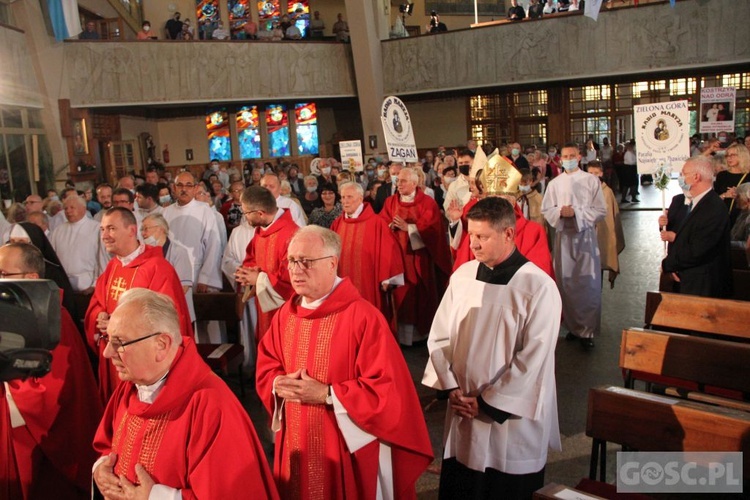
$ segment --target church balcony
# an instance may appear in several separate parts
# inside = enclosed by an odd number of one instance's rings
[[[668,2],[608,10],[603,7],[597,22],[580,12],[554,15],[541,19],[509,23],[505,21],[471,29],[382,42],[385,95],[429,94],[437,92],[488,89],[510,86],[543,85],[548,82],[597,81],[617,76],[674,72],[750,63],[750,46],[747,35],[750,24],[750,2],[731,0],[679,0],[673,9]]]
[[[67,41],[64,45],[65,71],[72,107],[89,107],[213,103],[352,97],[357,94],[350,45],[322,42],[161,41]]]

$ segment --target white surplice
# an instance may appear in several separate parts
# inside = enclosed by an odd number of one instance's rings
[[[70,281],[74,291],[82,291],[94,286],[97,278],[106,267],[110,257],[100,239],[100,224],[89,217],[84,217],[76,223],[66,222],[56,228],[50,236],[50,241]]]
[[[512,414],[500,424],[481,411],[474,419],[459,417],[449,408],[447,413],[444,440],[444,459],[455,457],[458,462],[471,469],[482,472],[488,467],[510,474],[536,473],[545,466],[548,448],[560,449],[555,377],[555,348],[558,336],[561,307],[560,296],[553,280],[536,266],[523,258],[524,262],[506,284],[492,284],[477,279],[478,261],[471,261],[463,265],[454,273],[434,319],[428,342],[430,356],[422,382],[426,386],[441,390],[460,388],[463,393],[479,397],[492,408]]]
[[[570,332],[581,338],[591,338],[600,333],[601,313],[601,273],[596,224],[606,216],[606,209],[600,180],[596,177],[579,169],[572,173],[565,172],[552,180],[549,185],[542,201],[542,212],[546,220],[556,230],[553,256],[554,270],[563,303],[563,322]],[[571,205],[575,213],[575,217],[565,218],[560,216],[561,207]]]
[[[229,237],[223,256],[221,266],[222,272],[236,290],[237,284],[235,278],[235,272],[242,264],[246,255],[247,248],[255,233],[255,229],[249,225],[243,216],[239,225],[233,229]],[[256,355],[255,334],[257,319],[257,314],[253,298],[245,303],[243,310],[243,317],[239,325],[239,336],[244,352],[243,368],[248,371],[252,371],[255,366]]]
[[[193,300],[193,267],[190,258],[188,249],[178,241],[170,240],[166,251],[165,258],[174,268],[183,287],[188,287],[185,296],[189,312],[191,322],[195,322],[195,312]]]
[[[222,284],[220,265],[223,251],[220,233],[214,213],[210,206],[202,202],[194,200],[181,207],[177,202],[164,209],[163,215],[169,224],[171,237],[184,245],[190,251],[194,272],[194,284],[202,283],[221,290]]]

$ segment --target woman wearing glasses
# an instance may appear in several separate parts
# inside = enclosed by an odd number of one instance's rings
[[[733,144],[727,148],[725,156],[728,169],[720,172],[716,176],[714,183],[714,190],[724,200],[730,215],[730,225],[734,224],[740,212],[740,208],[736,200],[737,195],[736,190],[739,185],[750,181],[748,174],[750,171],[750,153],[744,145],[738,144]]]

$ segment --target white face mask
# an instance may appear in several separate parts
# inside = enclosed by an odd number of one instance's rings
[[[327,175],[329,175],[331,171],[331,168],[329,167],[325,167],[321,169],[322,174]]]
[[[526,193],[530,192],[531,188],[531,186],[529,185],[519,185],[519,191],[522,193]]]
[[[166,204],[171,202],[171,196],[167,195],[165,196],[161,196],[159,199],[160,204]]]
[[[308,193],[313,193],[317,191],[317,188],[314,186],[307,186],[306,189]]]
[[[445,183],[449,185],[455,181],[457,179],[454,177],[445,177],[444,180]]]
[[[392,175],[391,178],[391,182],[394,184],[396,184],[398,180],[398,176],[396,175]]]
[[[219,170],[219,165],[217,164],[211,164],[211,170],[215,172]]]
[[[150,26],[146,25],[148,26],[143,26],[143,31],[145,32],[149,32],[150,30]]]
[[[578,166],[578,160],[574,159],[571,159],[567,160],[563,160],[562,163],[563,168],[567,171],[571,171],[577,168]]]
[[[156,238],[152,235],[144,239],[144,243],[147,245],[154,246],[158,246],[158,242]]]

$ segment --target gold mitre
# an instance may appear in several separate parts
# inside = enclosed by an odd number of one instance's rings
[[[488,157],[486,166],[483,170],[480,179],[483,189],[483,194],[496,196],[503,195],[508,195],[517,196],[522,175],[515,167],[514,165],[503,156],[496,150]]]

